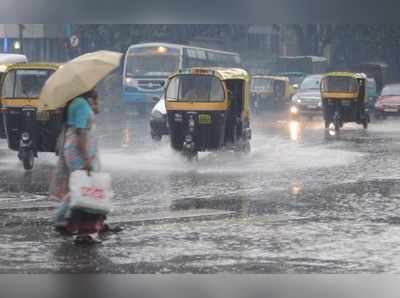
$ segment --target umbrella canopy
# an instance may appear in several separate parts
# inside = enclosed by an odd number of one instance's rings
[[[99,81],[100,81],[119,66],[122,55],[121,53],[109,51],[97,51],[80,56],[66,63],[53,74],[49,78],[46,82],[41,92],[39,100],[39,110],[49,110],[64,107],[69,101],[78,96],[93,89]]]

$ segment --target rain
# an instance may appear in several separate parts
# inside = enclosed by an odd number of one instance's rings
[[[26,56],[28,61],[10,65],[2,73],[2,121],[6,134],[0,141],[0,273],[378,273],[382,272],[399,273],[400,261],[397,251],[400,241],[400,197],[399,193],[400,113],[400,63],[391,50],[376,49],[377,41],[395,50],[388,36],[400,32],[400,26],[309,25],[274,25],[266,26],[244,25],[0,25],[1,61],[3,55],[16,54]],[[17,138],[16,144],[23,142],[23,132],[41,130],[39,126],[9,129],[13,124],[8,114],[18,97],[8,97],[8,78],[13,71],[22,77],[21,68],[32,63],[55,62],[63,64],[81,55],[102,50],[123,53],[119,66],[97,84],[100,112],[96,117],[95,133],[98,141],[101,171],[110,174],[114,195],[106,223],[123,227],[121,231],[100,234],[101,244],[77,245],[70,236],[60,235],[54,228],[54,214],[60,203],[49,197],[49,189],[59,157],[52,151],[38,150],[31,170],[17,157],[20,148],[10,148],[10,142]],[[208,98],[187,99],[183,93],[190,78],[200,76],[210,79],[196,85],[198,89],[207,86]],[[53,46],[47,48],[30,37],[42,35]],[[45,37],[45,26],[52,26],[53,37]],[[236,126],[227,122],[240,123],[240,129],[231,135],[230,129]],[[240,102],[240,112],[229,118],[235,111],[234,100]],[[164,101],[162,110],[155,109],[160,100]],[[219,112],[226,123],[218,122]],[[50,124],[49,129],[58,132],[56,126]],[[381,39],[370,38],[371,31]],[[321,44],[327,35],[330,43]],[[196,122],[191,130],[190,118]],[[358,38],[349,43],[352,34]],[[312,96],[307,87],[312,83]],[[220,132],[221,138],[212,138]]]

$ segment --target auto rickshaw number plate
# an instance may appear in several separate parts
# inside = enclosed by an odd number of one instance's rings
[[[211,116],[208,114],[200,114],[199,117],[199,124],[211,124]]]
[[[45,111],[39,111],[41,112],[37,112],[36,119],[40,121],[48,121],[49,119],[49,112]]]

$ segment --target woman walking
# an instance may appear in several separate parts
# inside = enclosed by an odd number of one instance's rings
[[[97,94],[94,89],[75,98],[68,103],[65,112],[65,127],[61,136],[59,152],[59,158],[50,194],[63,202],[57,211],[55,221],[56,229],[73,234],[74,233],[96,237],[97,233],[103,228],[104,216],[97,214],[76,210],[69,210],[69,179],[72,172],[77,170],[96,171],[100,170],[97,141],[94,132],[94,117],[99,111]]]

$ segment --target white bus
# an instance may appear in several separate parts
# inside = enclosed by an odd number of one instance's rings
[[[153,97],[162,97],[164,83],[170,75],[180,69],[191,67],[240,67],[240,56],[236,53],[209,49],[183,45],[164,43],[144,43],[130,46],[126,53],[123,70],[122,95],[122,101],[126,104],[147,104],[151,102]]]

